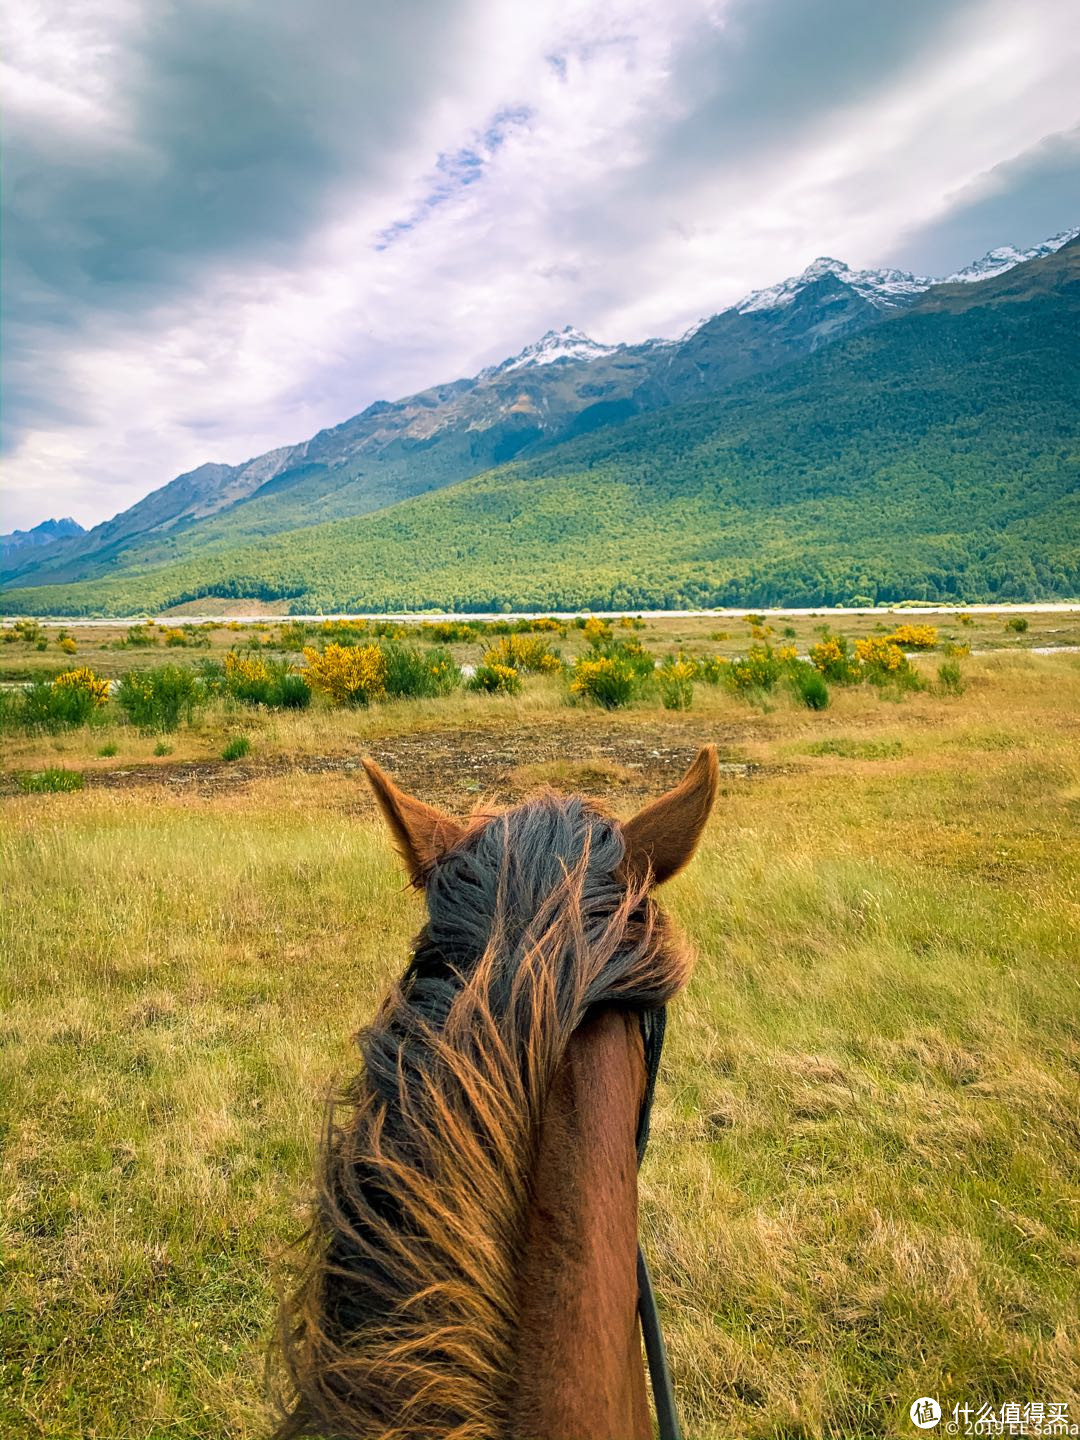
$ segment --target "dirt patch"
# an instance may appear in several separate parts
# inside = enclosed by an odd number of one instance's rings
[[[759,767],[746,762],[713,726],[686,724],[660,727],[636,725],[623,729],[571,722],[495,729],[456,728],[382,737],[351,753],[256,757],[239,762],[212,760],[155,763],[85,771],[85,788],[133,789],[153,786],[210,795],[244,788],[256,780],[284,774],[352,773],[360,770],[362,754],[368,754],[390,772],[401,785],[423,797],[462,809],[489,798],[501,803],[511,802],[548,780],[562,788],[632,800],[657,793],[680,778],[701,745],[711,741],[719,746],[722,773],[732,778],[746,778]],[[13,793],[12,776],[0,782],[7,793]]]

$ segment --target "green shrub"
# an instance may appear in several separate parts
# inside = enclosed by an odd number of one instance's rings
[[[957,696],[961,695],[966,687],[960,664],[954,660],[949,660],[941,664],[938,670],[938,679],[941,690],[946,694]]]
[[[229,650],[222,662],[204,661],[201,672],[202,683],[213,693],[223,693],[243,703],[274,708],[303,709],[311,703],[311,688],[306,677],[294,671],[288,661],[270,659],[259,654],[247,656]]]
[[[114,756],[118,753],[118,745],[114,742],[109,742],[99,748],[97,752],[98,756],[104,758],[110,758]]]
[[[614,661],[631,673],[637,683],[651,679],[656,667],[655,657],[645,649],[638,638],[616,640],[592,639],[588,653],[579,658],[589,660],[604,659]]]
[[[1005,623],[1005,628],[1017,634],[1024,634],[1029,628],[1029,622],[1027,618],[1023,616],[1017,615],[1007,619]]]
[[[271,703],[281,709],[306,709],[311,703],[311,689],[303,675],[293,672],[283,676]]]
[[[167,732],[175,730],[183,719],[190,723],[196,708],[204,702],[206,693],[191,669],[173,665],[166,665],[150,669],[130,671],[121,676],[116,693],[116,699],[130,722],[145,732]]]
[[[251,747],[249,738],[244,734],[234,736],[228,741],[220,755],[223,760],[229,762],[243,758],[250,753]]]
[[[26,772],[19,776],[19,787],[25,793],[60,793],[81,790],[84,786],[84,777],[81,773],[63,768],[48,768],[38,772]]]
[[[159,740],[154,748],[153,755],[160,757],[166,756],[173,753],[173,746],[164,740]]]
[[[278,647],[284,651],[299,653],[304,647],[307,637],[307,628],[302,622],[290,621],[282,624],[279,636]]]
[[[522,690],[522,680],[517,670],[509,666],[494,664],[481,664],[476,669],[474,674],[466,681],[466,688],[471,691],[498,694],[516,695]]]
[[[12,690],[0,690],[0,733],[9,732],[21,727],[25,719],[25,702],[23,693]]]
[[[26,727],[53,730],[74,728],[88,723],[99,714],[108,701],[110,683],[86,667],[65,672],[51,680],[40,678],[34,680],[22,695],[21,720]]]
[[[808,708],[819,711],[828,708],[830,701],[828,686],[824,677],[814,665],[802,660],[788,662],[786,674],[793,693],[800,702]]]
[[[448,694],[461,683],[461,671],[448,650],[437,648],[425,651],[390,640],[381,642],[380,647],[386,663],[385,680],[385,692],[388,697],[409,698],[428,698]]]
[[[159,638],[155,629],[146,623],[129,627],[124,638],[116,643],[118,648],[139,648],[155,646],[159,645]]]

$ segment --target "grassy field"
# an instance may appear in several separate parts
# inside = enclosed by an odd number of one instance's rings
[[[1068,1402],[1080,1420],[1080,973],[1075,947],[1080,911],[1080,657],[1016,650],[966,658],[962,696],[929,689],[892,704],[867,687],[835,690],[829,710],[811,713],[782,698],[765,711],[702,687],[690,712],[568,710],[553,682],[533,680],[517,700],[461,695],[350,712],[247,716],[255,763],[227,766],[214,759],[236,717],[211,711],[163,757],[127,727],[5,739],[5,771],[46,763],[79,767],[94,781],[77,793],[3,798],[0,975],[3,1309],[0,1318],[0,1435],[63,1437],[254,1437],[266,1432],[263,1362],[281,1250],[300,1230],[325,1088],[354,1065],[350,1039],[404,959],[420,918],[351,762],[370,747],[410,786],[464,811],[482,794],[511,800],[545,777],[597,793],[623,813],[668,782],[698,742],[715,739],[729,767],[700,858],[665,897],[701,955],[689,992],[674,1004],[643,1187],[643,1232],[658,1285],[688,1439],[914,1436],[906,1409],[921,1394],[945,1403]],[[1058,617],[1022,637],[1024,645],[1064,643],[1076,619]]]

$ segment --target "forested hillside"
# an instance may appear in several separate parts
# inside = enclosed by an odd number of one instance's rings
[[[191,557],[161,567],[78,584],[8,592],[4,608],[63,613],[157,609],[205,595],[289,598],[295,609],[537,608],[800,604],[899,599],[1025,600],[1080,595],[1080,446],[1078,442],[1080,245],[1074,244],[983,284],[931,290],[906,314],[765,376],[751,378],[711,398],[646,414],[374,514],[293,531],[256,546]]]

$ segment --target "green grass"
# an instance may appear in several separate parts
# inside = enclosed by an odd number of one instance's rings
[[[1080,1127],[1080,1041],[1075,951],[1080,853],[1080,769],[1074,744],[1080,670],[1074,658],[993,657],[971,664],[964,696],[917,695],[896,706],[845,692],[826,713],[791,706],[747,719],[754,778],[727,776],[699,858],[665,895],[700,956],[688,993],[673,1003],[649,1154],[642,1171],[643,1237],[655,1272],[688,1439],[908,1436],[910,1399],[1080,1401]],[[280,1248],[300,1231],[325,1087],[355,1064],[349,1040],[403,964],[421,909],[355,780],[293,771],[206,796],[169,788],[7,798],[0,839],[6,902],[0,910],[0,1123],[5,1305],[0,1316],[0,1435],[254,1439],[266,1432],[261,1373]],[[638,772],[602,761],[600,752],[519,776],[596,787],[615,808]],[[656,708],[601,717],[598,744],[617,725],[649,735],[716,734],[715,716]],[[462,729],[461,743],[489,755],[487,731]],[[352,716],[338,720],[343,754],[354,741]],[[792,767],[785,757],[814,745],[815,758]],[[821,746],[857,733],[862,750]],[[480,703],[460,693],[438,705]]]
[[[19,788],[26,794],[51,793],[67,793],[82,789],[84,784],[84,778],[81,773],[61,767],[51,767],[38,771],[25,772],[18,776]]]
[[[859,740],[847,737],[835,737],[808,743],[800,747],[803,753],[813,756],[832,756],[841,758],[870,760],[899,758],[904,752],[903,742],[898,739]]]

